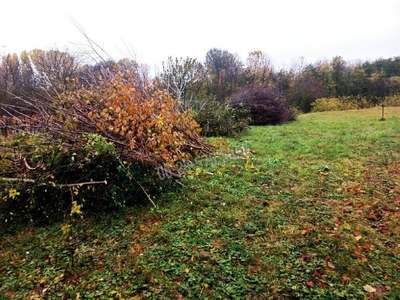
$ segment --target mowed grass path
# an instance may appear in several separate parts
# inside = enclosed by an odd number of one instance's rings
[[[157,200],[157,210],[150,206],[126,209],[121,213],[93,218],[86,216],[76,227],[73,237],[75,250],[73,263],[68,249],[69,241],[61,232],[61,223],[50,228],[30,229],[15,236],[3,237],[0,244],[0,299],[111,299],[399,299],[400,292],[400,108],[385,108],[386,121],[380,121],[380,107],[374,109],[301,115],[296,122],[280,126],[254,127],[245,135],[234,139],[211,139],[218,149],[218,156],[197,161],[175,191],[169,191]]]

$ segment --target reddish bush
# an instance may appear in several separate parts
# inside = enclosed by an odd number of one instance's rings
[[[248,110],[252,120],[250,125],[275,125],[295,120],[296,114],[294,110],[290,107],[288,102],[283,98],[279,90],[271,88],[267,86],[252,86],[239,91],[232,96],[231,105],[235,108],[239,108],[241,107]]]

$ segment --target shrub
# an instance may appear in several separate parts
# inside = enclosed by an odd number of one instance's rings
[[[279,90],[265,86],[254,86],[252,87],[246,88],[239,91],[232,96],[231,106],[237,109],[241,107],[249,111],[252,125],[275,125],[296,120],[296,112],[290,106],[288,102],[283,98],[282,94]]]
[[[396,106],[400,106],[400,94],[395,94],[397,95],[387,96],[383,99],[383,102],[386,107],[387,106],[392,106],[392,107]]]
[[[371,107],[374,105],[364,97],[341,97],[339,98],[320,98],[310,105],[312,105],[312,112],[334,111],[338,111],[354,109],[358,109]]]
[[[231,106],[224,103],[218,102],[215,98],[211,98],[209,101],[205,102],[203,107],[195,114],[195,118],[202,128],[202,135],[207,136],[234,136],[244,132],[248,127],[250,120],[248,111],[242,108],[234,108]]]
[[[49,141],[38,136],[22,134],[7,142],[2,143],[2,155],[0,161],[0,228],[4,231],[12,232],[19,224],[28,224],[41,225],[63,220],[69,213],[72,201],[77,201],[86,213],[104,213],[128,205],[138,204],[147,201],[145,193],[155,196],[173,186],[173,182],[159,179],[156,170],[140,163],[122,163],[116,155],[114,144],[106,141],[102,136],[95,134],[86,135],[86,142],[83,148],[75,148],[65,147],[62,141]]]

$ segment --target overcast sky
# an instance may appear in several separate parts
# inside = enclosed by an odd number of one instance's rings
[[[309,62],[333,57],[339,55],[348,61],[362,60],[400,56],[400,0],[277,0],[273,1],[249,0],[233,0],[229,1],[217,0],[129,0],[94,1],[84,0],[0,0],[0,54],[15,52],[19,54],[23,50],[59,48],[60,50],[75,49],[77,44],[84,42],[84,38],[70,19],[76,20],[84,29],[88,36],[102,46],[115,58],[126,57],[135,52],[138,60],[153,68],[169,57],[193,57],[203,61],[208,50],[215,47],[238,54],[244,62],[248,53],[254,50],[260,50],[268,54],[277,68],[287,67],[300,57],[304,57]]]

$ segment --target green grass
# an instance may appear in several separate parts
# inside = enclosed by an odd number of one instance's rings
[[[244,136],[234,139],[210,139],[217,147],[219,156],[199,161],[181,182],[182,189],[164,194],[157,202],[158,208],[144,207],[129,208],[116,214],[93,217],[85,216],[74,225],[72,234],[62,235],[60,223],[48,228],[30,228],[14,236],[3,236],[0,243],[0,299],[231,299],[371,299],[400,299],[400,108],[386,108],[386,121],[380,121],[380,108],[364,110],[308,114],[300,116],[296,122],[280,126],[254,127]],[[369,286],[375,290],[371,293],[367,292]]]

